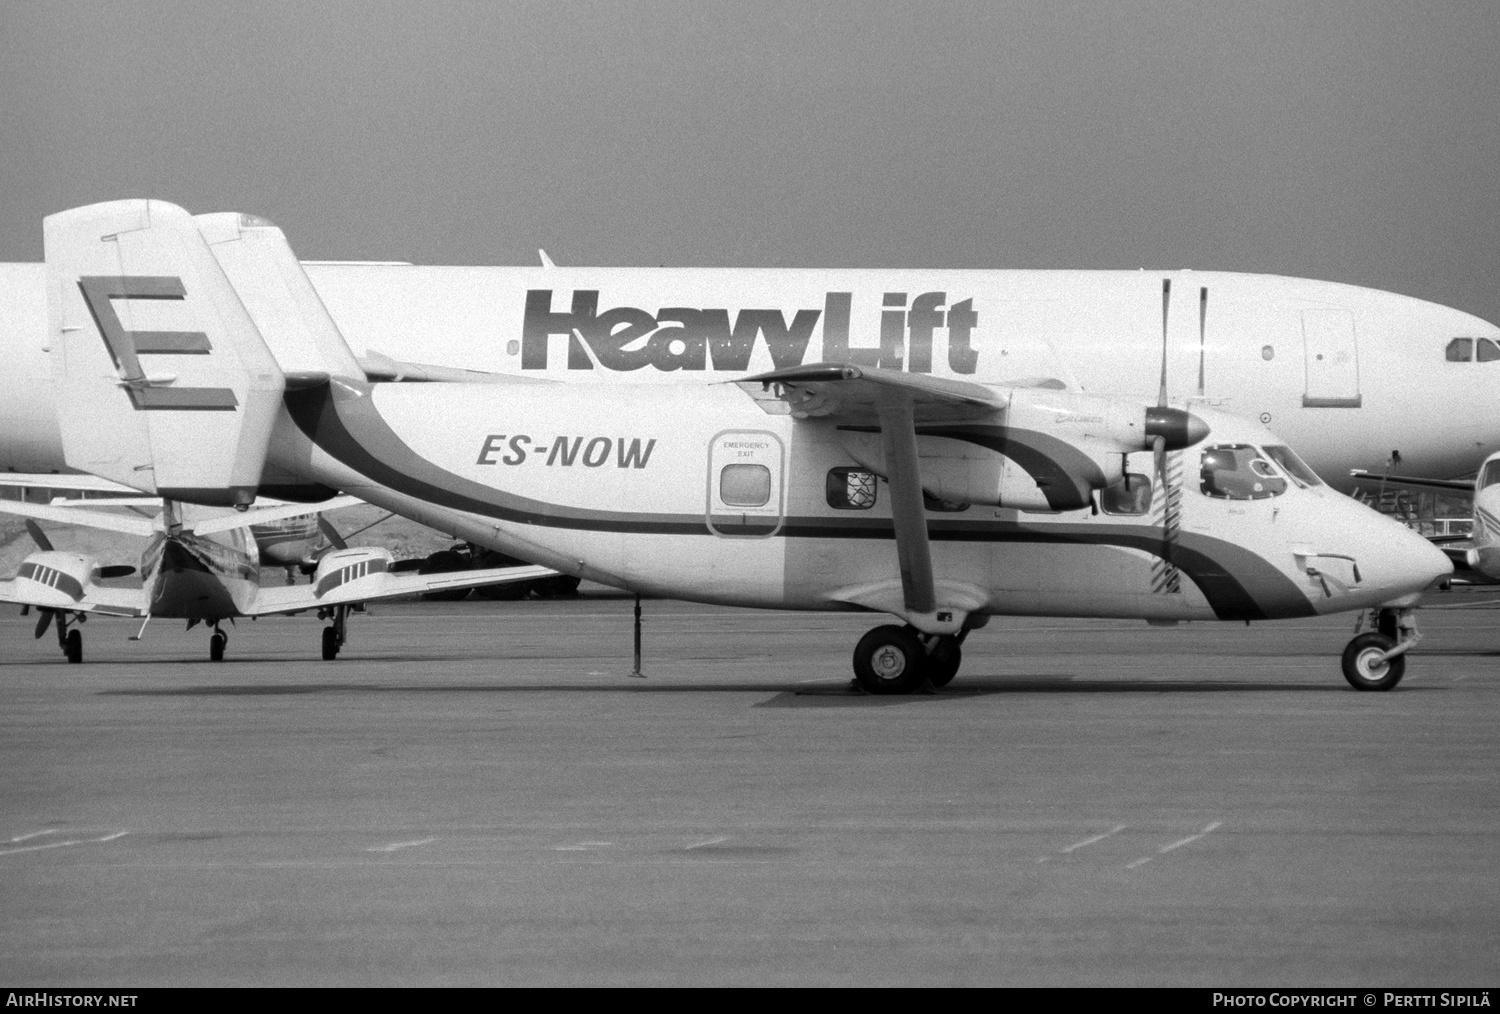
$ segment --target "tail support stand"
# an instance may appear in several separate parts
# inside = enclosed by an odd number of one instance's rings
[[[641,618],[642,618],[641,599],[639,594],[636,594],[634,604],[634,618],[633,622],[634,644],[634,668],[629,675],[633,677],[645,678],[641,669],[642,647]]]

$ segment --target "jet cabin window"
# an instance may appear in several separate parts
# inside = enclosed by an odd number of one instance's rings
[[[723,467],[720,480],[720,498],[725,505],[744,507],[759,507],[769,503],[771,491],[771,472],[766,466],[757,464],[730,464]]]
[[[1461,337],[1453,339],[1448,343],[1445,353],[1446,361],[1453,362],[1491,362],[1500,361],[1500,346],[1490,339]]]
[[[1259,449],[1246,444],[1227,444],[1207,448],[1201,456],[1201,492],[1208,497],[1235,500],[1263,499],[1280,495],[1287,490],[1287,481],[1279,475],[1275,467]]]
[[[1127,473],[1122,481],[1105,488],[1100,493],[1100,506],[1104,513],[1115,515],[1143,515],[1149,510],[1152,500],[1152,481],[1148,476],[1136,473]]]
[[[828,472],[826,480],[826,499],[829,506],[841,510],[866,510],[874,507],[877,497],[877,478],[873,472],[855,467],[835,467]]]

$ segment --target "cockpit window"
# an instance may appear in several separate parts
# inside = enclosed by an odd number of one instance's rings
[[[1472,361],[1474,340],[1470,338],[1455,338],[1449,342],[1446,348],[1446,360],[1450,362],[1467,362]]]
[[[1272,462],[1253,446],[1244,444],[1225,444],[1207,448],[1201,455],[1201,493],[1211,497],[1235,500],[1261,499],[1280,495],[1287,490],[1287,481],[1280,476]]]
[[[1263,449],[1266,456],[1273,460],[1297,484],[1304,487],[1313,487],[1323,485],[1322,479],[1287,445],[1265,445]]]
[[[1493,460],[1486,463],[1481,477],[1480,488],[1485,488],[1500,483],[1500,460]]]
[[[1482,362],[1491,362],[1500,360],[1500,346],[1490,339],[1481,338],[1477,340],[1477,361]]]

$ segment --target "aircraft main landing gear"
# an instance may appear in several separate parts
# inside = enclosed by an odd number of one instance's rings
[[[34,636],[40,639],[45,633],[48,625],[55,623],[58,642],[68,663],[79,664],[82,660],[82,635],[78,629],[69,629],[70,617],[66,611],[45,608],[41,608]],[[75,622],[80,624],[86,620],[87,613],[77,613]]]
[[[1342,657],[1342,668],[1345,678],[1355,689],[1363,691],[1384,691],[1394,688],[1404,676],[1405,654],[1422,637],[1416,628],[1413,609],[1383,609],[1375,612],[1372,618],[1375,630],[1358,634],[1347,644]]]
[[[322,633],[322,659],[329,661],[335,660],[346,639],[346,618],[349,607],[340,605],[333,608],[331,614],[326,612],[320,613],[320,618],[332,617],[332,624],[324,629]]]
[[[875,628],[863,636],[854,650],[853,663],[857,683],[865,692],[876,695],[909,694],[925,686],[940,687],[947,685],[957,673],[962,660],[961,643],[968,630],[956,635],[923,635],[913,627],[890,624]]]

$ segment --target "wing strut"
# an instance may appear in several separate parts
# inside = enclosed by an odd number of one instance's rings
[[[883,455],[886,466],[905,606],[909,613],[930,614],[937,608],[932,563],[918,461],[918,451],[912,403],[909,395],[903,392],[882,391],[877,402],[881,431]]]

